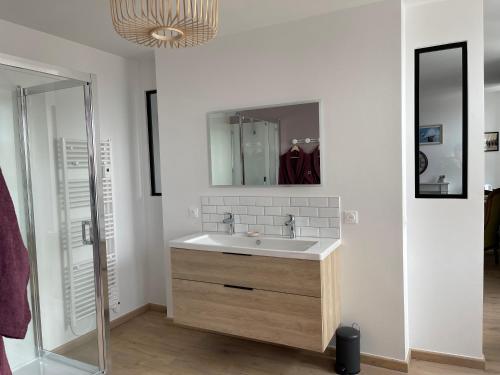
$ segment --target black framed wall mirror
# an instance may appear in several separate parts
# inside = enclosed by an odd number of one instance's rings
[[[157,90],[146,91],[146,96],[148,135],[150,170],[151,196],[162,196],[161,181],[160,148],[158,113]]]
[[[415,50],[415,198],[446,198],[467,199],[468,98],[467,42],[461,42],[419,49]]]

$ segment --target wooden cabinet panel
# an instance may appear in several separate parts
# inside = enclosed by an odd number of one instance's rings
[[[219,284],[173,279],[174,315],[175,323],[223,333],[315,351],[323,351],[326,347],[322,330],[322,307],[320,298],[260,290],[246,290],[229,287]]]
[[[340,300],[338,278],[338,261],[337,253],[334,252],[321,262],[321,266],[322,310],[323,332],[323,345],[326,349],[340,323]]]
[[[320,262],[316,261],[269,257],[257,256],[248,256],[215,252],[178,249],[172,249],[172,277],[180,279],[241,286],[264,290],[295,294],[306,296],[321,297],[321,281]]]

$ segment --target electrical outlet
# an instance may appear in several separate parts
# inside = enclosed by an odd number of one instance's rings
[[[189,217],[194,218],[199,218],[200,216],[200,212],[198,207],[196,207],[192,206],[194,207],[189,207],[188,214],[189,212]]]
[[[344,223],[347,224],[358,224],[359,222],[359,215],[358,211],[352,210],[347,210],[345,211],[344,212]]]
[[[102,167],[102,177],[105,178],[110,178],[111,176],[111,167],[108,165],[106,165]]]

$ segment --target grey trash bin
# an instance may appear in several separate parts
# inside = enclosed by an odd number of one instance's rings
[[[336,330],[336,355],[335,372],[338,374],[349,374],[347,375],[358,374],[360,371],[360,330],[355,328],[354,327],[341,327]]]

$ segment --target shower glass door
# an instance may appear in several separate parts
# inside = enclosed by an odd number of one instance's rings
[[[107,354],[108,325],[106,268],[105,245],[99,223],[95,145],[92,115],[90,75],[88,81],[63,78],[0,66],[0,84],[5,77],[17,84],[9,87],[11,100],[12,130],[18,128],[19,138],[8,132],[12,142],[8,144],[13,154],[0,154],[0,167],[7,166],[6,179],[15,201],[18,217],[30,255],[31,267],[30,285],[32,322],[25,340],[6,340],[7,356],[15,375],[67,375],[102,374],[108,369]],[[16,166],[15,172],[10,166]]]

